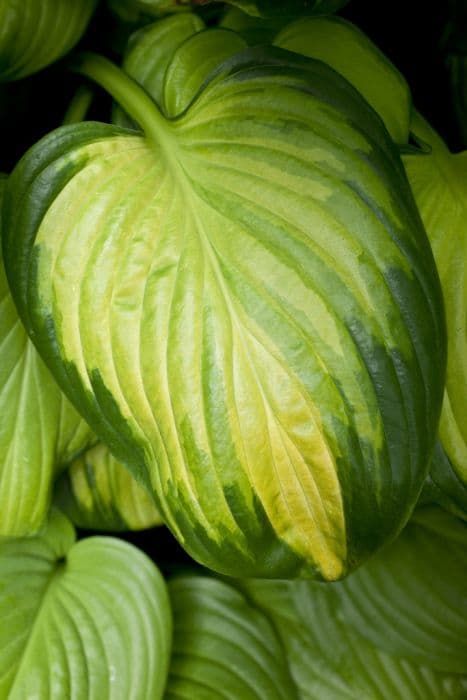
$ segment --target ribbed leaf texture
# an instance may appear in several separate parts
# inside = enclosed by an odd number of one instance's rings
[[[409,524],[397,541],[343,582],[327,585],[305,582],[242,581],[240,585],[252,603],[262,609],[273,622],[284,644],[287,659],[302,700],[434,700],[462,700],[467,694],[466,596],[467,578],[466,557],[467,529],[465,524],[440,511],[426,509]]]
[[[171,635],[170,605],[165,584],[154,564],[136,548],[122,541],[107,537],[93,537],[76,543],[73,528],[63,515],[55,512],[45,530],[35,538],[0,542],[0,699],[21,700],[36,698],[43,700],[137,700],[155,700],[163,697],[170,653]]]
[[[0,536],[21,536],[34,533],[42,526],[46,518],[51,499],[52,483],[60,468],[78,452],[96,439],[89,427],[67,400],[33,346],[20,320],[9,289],[0,252]],[[6,178],[0,176],[0,206]]]
[[[164,79],[167,68],[175,51],[186,39],[205,28],[204,22],[194,14],[189,12],[178,15],[169,16],[142,29],[131,35],[124,57],[122,66],[126,73],[139,82],[159,104],[162,104]],[[132,122],[118,105],[114,110],[112,122],[122,126],[135,126]]]
[[[438,461],[431,477],[442,490],[446,491],[463,503],[463,513],[467,515],[467,351],[467,151],[452,155],[442,140],[420,115],[414,114],[412,126],[415,135],[431,148],[431,154],[404,156],[404,163],[411,186],[430,240],[443,288],[448,337],[448,356],[446,385],[439,431],[441,443],[459,483],[457,488],[449,474],[449,465],[444,470]]]
[[[85,529],[113,531],[136,530],[152,527],[163,523],[151,497],[141,484],[137,482],[131,472],[115,459],[106,446],[101,443],[86,451],[74,460],[56,483],[54,502],[76,526]]]
[[[236,575],[341,577],[400,530],[411,512],[426,475],[441,406],[445,365],[444,323],[439,282],[430,249],[396,151],[379,118],[350,84],[322,63],[277,49],[248,49],[218,67],[179,118],[166,119],[137,84],[102,59],[85,57],[78,68],[105,83],[132,117],[142,120],[145,136],[111,126],[89,123],[56,130],[28,153],[9,179],[5,206],[7,271],[25,322],[61,384],[119,460],[126,463],[154,494],[164,520],[192,556],[215,570]]]
[[[73,48],[84,32],[97,4],[97,0],[19,0],[0,0],[0,81],[7,81],[19,79],[36,72],[63,56]]]
[[[173,647],[165,700],[240,700],[293,700],[298,699],[296,688],[290,674],[282,645],[272,625],[263,613],[247,602],[244,596],[227,583],[201,576],[184,575],[172,580],[168,584],[174,619],[174,632]]]

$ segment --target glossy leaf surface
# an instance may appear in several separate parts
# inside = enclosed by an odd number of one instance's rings
[[[0,252],[0,536],[20,536],[36,532],[42,525],[47,515],[51,499],[52,483],[57,473],[76,453],[96,439],[90,428],[76,412],[65,397],[35,349],[20,320],[9,289]],[[0,205],[6,178],[0,177]]]
[[[84,32],[97,4],[97,0],[19,0],[0,0],[0,81],[19,79],[38,71],[61,57],[71,50]]]
[[[143,126],[147,136],[92,122],[55,131],[27,154],[10,179],[5,210],[8,224],[5,245],[9,276],[25,320],[62,385],[116,455],[153,491],[164,520],[192,556],[220,572],[245,575],[341,577],[399,531],[411,512],[427,470],[441,403],[444,373],[444,326],[438,276],[395,148],[374,112],[347,82],[324,64],[276,49],[242,51],[217,69],[187,109],[177,119],[165,119],[144,91],[104,60],[85,58],[80,68],[103,82]],[[13,256],[13,247],[19,238],[21,254]]]
[[[85,452],[74,460],[59,479],[55,488],[55,503],[77,527],[88,529],[113,531],[146,529],[161,524],[161,518],[150,495],[125,467],[114,458],[106,446],[100,443]]]
[[[243,595],[226,583],[202,576],[181,576],[170,581],[168,585],[174,618],[174,640],[165,700],[220,700],[257,700],[262,697],[271,700],[294,700],[298,698],[295,686],[290,674],[282,645],[268,619],[258,610],[247,602]]]
[[[23,700],[27,698],[45,700],[129,700],[155,700],[163,697],[171,645],[171,622],[170,605],[165,584],[154,564],[136,548],[122,541],[107,537],[93,537],[76,543],[73,528],[63,515],[54,512],[46,529],[35,538],[0,542],[0,699]]]

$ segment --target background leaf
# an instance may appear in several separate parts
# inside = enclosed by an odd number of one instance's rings
[[[464,699],[467,692],[467,663],[465,627],[466,583],[466,526],[442,511],[426,509],[411,522],[396,541],[343,582],[325,585],[309,582],[240,581],[239,585],[253,603],[266,613],[273,622],[284,644],[291,671],[303,700],[392,700],[396,698],[415,700]]]
[[[169,590],[174,616],[174,641],[165,700],[220,700],[257,700],[261,698],[272,700],[293,700],[298,697],[294,683],[290,675],[282,646],[272,626],[265,616],[246,601],[244,596],[227,583],[203,576],[190,576],[186,575],[172,579],[169,583]]]
[[[467,385],[467,261],[467,151],[453,155],[449,151],[443,141],[420,115],[414,114],[411,128],[416,135],[431,148],[431,154],[425,155],[404,156],[404,163],[409,180],[431,243],[442,284],[446,314],[448,341],[448,360],[445,392],[439,430],[440,440],[454,471],[465,487],[467,483],[467,412],[466,407]],[[440,473],[438,469],[436,480],[440,486]]]
[[[20,536],[36,532],[44,523],[50,504],[53,479],[62,467],[80,451],[96,439],[87,423],[79,416],[63,394],[35,349],[20,320],[7,283],[0,249],[0,536]],[[2,200],[5,178],[0,176],[0,206]]]
[[[40,0],[3,0],[0,4],[0,81],[15,80],[40,70],[70,51],[84,32],[97,4],[97,0]]]
[[[74,544],[73,528],[62,514],[54,512],[46,529],[36,538],[0,542],[0,699],[21,700],[38,697],[42,700],[80,700],[85,697],[89,700],[154,700],[163,696],[170,652],[171,634],[170,605],[164,581],[156,568],[146,556],[129,544],[112,538],[89,538]]]
[[[141,484],[137,482],[129,470],[116,460],[105,445],[101,443],[86,451],[73,461],[57,482],[55,489],[55,503],[77,527],[87,529],[117,531],[146,529],[163,523],[151,497]]]

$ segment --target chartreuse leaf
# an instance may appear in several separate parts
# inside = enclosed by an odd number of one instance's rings
[[[97,4],[97,0],[41,0],[0,0],[0,81],[7,81],[22,78],[43,68],[61,57],[73,48],[84,32]]]
[[[96,439],[90,428],[76,412],[63,394],[30,341],[20,320],[9,289],[0,251],[0,536],[20,536],[36,532],[43,524],[50,504],[53,479],[61,467],[79,451]],[[0,206],[6,180],[0,175]]]
[[[415,114],[411,128],[415,134],[432,148],[429,155],[405,156],[404,163],[409,180],[432,246],[443,288],[448,338],[448,360],[445,392],[439,430],[442,445],[457,477],[461,483],[457,491],[464,502],[464,513],[467,513],[467,501],[465,494],[467,483],[467,311],[467,151],[457,154],[451,154],[439,136],[420,115]],[[443,470],[437,469],[435,481],[443,491]],[[446,479],[452,482],[446,469]]]
[[[117,700],[162,698],[166,681],[171,641],[171,620],[170,605],[165,584],[158,570],[146,556],[130,544],[110,537],[92,537],[76,543],[73,528],[63,515],[53,511],[48,527],[36,538],[5,541],[0,546],[0,699],[11,700],[39,698],[43,700]]]
[[[445,354],[441,294],[433,259],[396,150],[381,122],[355,89],[325,64],[283,50],[247,49],[219,67],[179,118],[165,119],[145,91],[105,59],[85,55],[77,69],[101,82],[144,129],[145,135],[93,122],[55,130],[27,154],[9,178],[5,205],[7,270],[23,317],[61,384],[111,449],[153,491],[163,519],[192,556],[215,570],[236,575],[341,577],[398,532],[409,516],[426,475],[442,401]]]
[[[449,515],[428,510],[410,523],[397,541],[344,581],[331,586],[301,581],[274,582],[262,580],[241,581],[240,585],[251,601],[268,615],[283,641],[291,671],[303,700],[391,700],[398,698],[417,700],[464,699],[467,694],[466,591],[467,579],[467,527]]]
[[[136,32],[131,36],[123,60],[122,67],[129,75],[140,83],[158,103],[162,105],[164,76],[168,65],[176,49],[188,38],[205,28],[204,22],[193,13],[185,13],[167,17]],[[132,124],[121,108],[117,108],[113,115],[113,121],[122,126],[131,126]]]
[[[59,479],[55,489],[55,503],[78,528],[113,531],[142,529],[160,525],[162,521],[151,497],[144,488],[121,463],[114,458],[106,446],[100,443],[77,457]]]
[[[283,28],[273,42],[278,46],[323,61],[340,73],[356,87],[380,116],[394,141],[399,144],[408,143],[411,106],[410,90],[403,76],[366,35],[354,25],[340,17],[311,17],[297,20]]]
[[[272,625],[264,614],[249,603],[241,593],[227,583],[203,576],[186,575],[172,579],[168,585],[174,620],[174,637],[165,700],[220,700],[257,700],[261,698],[272,700],[293,700],[298,698],[295,685],[291,677],[283,647]]]

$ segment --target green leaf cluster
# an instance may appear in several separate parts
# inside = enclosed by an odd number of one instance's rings
[[[467,302],[466,153],[453,153],[414,106],[408,81],[357,26],[332,14],[347,4],[341,0],[232,1],[123,0],[37,3],[0,0],[0,80],[13,86],[54,63],[81,41],[81,49],[53,70],[68,73],[78,88],[62,119],[0,181],[0,699],[332,700],[464,700],[467,696],[467,363]],[[174,558],[162,550],[166,529],[171,531]],[[187,555],[178,563],[175,539]],[[125,41],[119,66],[114,49]]]

